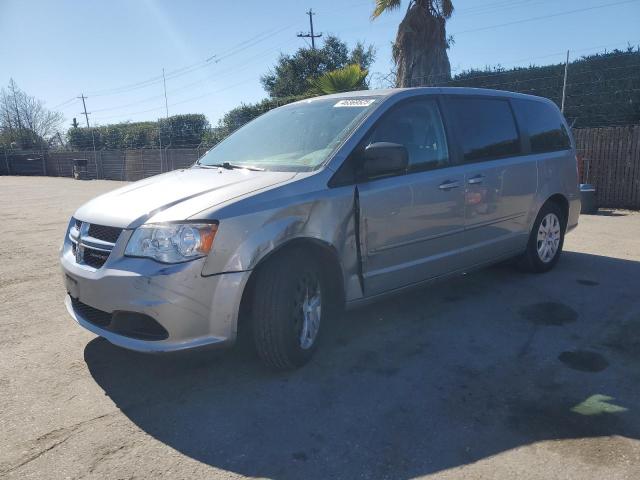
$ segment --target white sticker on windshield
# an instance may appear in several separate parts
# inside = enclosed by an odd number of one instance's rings
[[[336,103],[333,107],[366,107],[372,104],[376,99],[344,99],[346,100],[341,100]]]

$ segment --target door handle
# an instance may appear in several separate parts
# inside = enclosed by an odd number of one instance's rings
[[[437,187],[441,190],[449,190],[451,189],[460,187],[460,183],[457,181],[446,181],[441,184]]]
[[[469,178],[467,183],[470,184],[481,184],[483,181],[485,176],[481,174],[476,175],[476,176]]]

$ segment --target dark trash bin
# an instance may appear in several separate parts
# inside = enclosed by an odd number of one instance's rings
[[[88,179],[87,159],[73,159],[73,175],[74,179],[81,180],[86,180]]]
[[[594,186],[590,184],[580,184],[581,210],[581,214],[593,214],[597,213],[598,209],[596,198],[596,190]]]

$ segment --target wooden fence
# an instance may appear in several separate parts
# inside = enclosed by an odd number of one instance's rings
[[[592,183],[596,188],[597,203],[601,207],[640,209],[640,125],[633,126],[575,129],[573,133],[576,141],[581,183]]]
[[[74,160],[86,160],[88,178],[133,181],[193,164],[205,151],[196,149],[148,149],[144,150],[117,150],[93,152],[89,151],[61,152],[0,152],[0,174],[27,175],[72,176]],[[640,209],[640,125],[632,126],[579,129],[574,130],[577,147],[581,183],[590,183],[596,186],[598,206],[602,207]]]
[[[95,154],[91,151],[28,152],[0,152],[0,175],[39,175],[69,177],[73,176],[73,166],[76,161],[81,160],[86,164],[86,179],[100,179],[134,181],[154,175],[173,170],[190,166],[205,152],[198,149],[138,149],[136,150],[113,150],[97,151]]]

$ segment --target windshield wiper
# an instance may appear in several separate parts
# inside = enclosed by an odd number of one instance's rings
[[[236,164],[233,164],[229,162],[225,162],[221,164],[215,164],[209,165],[199,164],[197,165],[208,167],[214,167],[229,169],[229,170],[236,169],[245,169],[253,171],[265,171],[265,169],[253,166],[249,166]]]

